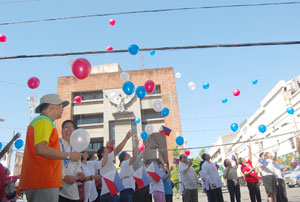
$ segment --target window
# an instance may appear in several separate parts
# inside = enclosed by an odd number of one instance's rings
[[[143,109],[141,115],[142,113],[142,120],[152,119],[159,118],[163,118],[160,112],[156,112],[152,109]]]
[[[292,149],[295,149],[295,144],[293,140],[293,138],[291,138],[289,139],[290,143]]]
[[[149,93],[146,94],[151,95],[161,94],[161,90],[160,85],[156,85],[156,87],[154,91],[155,92]]]
[[[78,96],[82,96],[81,97],[83,101],[92,100],[99,99],[103,99],[103,91],[101,90],[99,91],[84,92],[80,92],[74,93],[74,97]]]
[[[103,148],[103,138],[91,138],[90,143],[88,147],[88,150],[97,150],[101,148],[102,146]]]
[[[104,123],[103,122],[103,114],[93,114],[89,115],[85,114],[86,115],[75,115],[74,118],[75,122],[79,125],[94,124]]]

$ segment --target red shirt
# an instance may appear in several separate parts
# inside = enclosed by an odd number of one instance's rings
[[[246,175],[245,176],[245,181],[251,183],[258,182],[258,177],[255,171],[251,172],[250,174]],[[247,164],[241,166],[241,172],[244,173],[249,171],[253,168],[251,160],[248,160]]]
[[[6,174],[5,169],[1,163],[0,164],[0,200],[3,200],[5,195],[5,188]]]

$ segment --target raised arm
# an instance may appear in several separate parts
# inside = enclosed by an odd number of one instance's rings
[[[165,175],[164,180],[168,180],[166,179],[170,178],[170,175],[173,169],[173,166],[171,166],[167,174]]]
[[[117,156],[124,147],[129,139],[130,139],[132,135],[132,131],[130,130],[129,130],[122,142],[115,148],[114,152],[114,156]]]
[[[103,159],[101,163],[101,168],[103,168],[107,163],[109,151],[107,148],[107,146],[110,144],[108,143],[107,143],[105,148],[104,153]]]
[[[18,133],[14,135],[14,136],[6,146],[1,150],[0,155],[0,159],[2,159],[2,158],[8,151],[12,145],[14,141],[21,137],[21,135],[18,131]]]
[[[133,165],[134,164],[136,160],[140,150],[136,147],[136,150],[133,155],[129,162],[129,165]],[[138,146],[139,142],[139,140],[136,136],[134,139],[135,141],[135,145]]]
[[[251,144],[248,145],[249,153],[248,155],[250,156],[248,157],[250,161],[252,161],[252,157]]]
[[[235,168],[238,168],[239,164],[238,166],[239,157],[237,151],[237,150],[234,151],[236,158],[237,162],[236,163]]]

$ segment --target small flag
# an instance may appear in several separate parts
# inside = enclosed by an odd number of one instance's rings
[[[148,167],[146,171],[147,173],[154,181],[159,182],[164,175],[163,171],[159,168],[158,167],[155,163],[152,162],[149,167]]]
[[[169,128],[165,126],[161,126],[160,130],[158,131],[161,133],[167,136],[169,136],[172,130]]]
[[[264,168],[265,168],[269,165],[268,164],[263,158],[259,158],[259,162],[262,163]]]
[[[124,187],[119,176],[119,175],[116,170],[113,170],[103,175],[104,180],[110,192],[111,196],[112,196],[124,190]]]
[[[150,183],[150,181],[147,174],[146,173],[146,172],[142,166],[141,168],[140,168],[134,172],[133,176],[136,183],[137,183],[138,189],[141,189],[149,185]]]
[[[236,155],[232,155],[232,158],[231,158],[234,162],[235,160],[236,165],[238,165],[237,160],[235,156]]]
[[[294,164],[300,165],[300,164],[295,157],[294,157],[292,161]]]
[[[173,164],[179,164],[180,160],[176,158],[173,158]]]

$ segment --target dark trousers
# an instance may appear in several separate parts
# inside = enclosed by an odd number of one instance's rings
[[[112,196],[110,195],[112,194],[108,193],[103,195],[100,197],[101,202],[120,202],[120,198],[119,195],[116,194]]]
[[[260,192],[259,183],[257,182],[252,183],[248,182],[247,181],[247,186],[248,188],[251,201],[252,202],[261,202],[261,196]]]
[[[173,202],[173,194],[164,195],[166,196],[166,202]]]
[[[149,190],[149,186],[147,186],[141,189],[136,191],[133,196],[133,201],[136,202],[151,202],[152,200],[152,198],[150,198]]]
[[[285,181],[282,179],[280,179],[278,178],[279,185],[276,186],[277,190],[277,196],[276,194],[277,200],[277,202],[288,202],[287,194],[286,192],[286,188]]]
[[[126,190],[122,190],[120,193],[120,202],[133,202],[133,193],[134,193],[133,189],[124,189]]]
[[[224,201],[221,188],[216,188],[218,189],[209,189],[208,191],[209,197],[209,201],[212,202],[224,202]]]
[[[78,200],[71,200],[59,195],[59,202],[78,202]]]
[[[233,180],[227,180],[228,192],[229,190],[230,198],[231,202],[235,202],[235,197],[236,199],[237,202],[241,202],[240,186],[238,182],[237,183],[236,185],[235,185]]]

